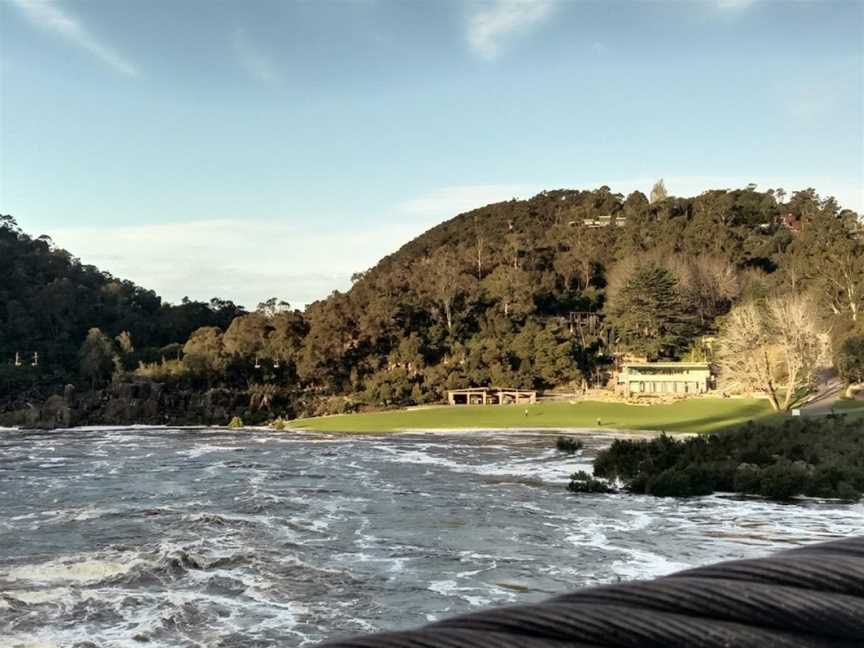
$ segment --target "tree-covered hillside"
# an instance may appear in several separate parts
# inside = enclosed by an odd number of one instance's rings
[[[124,349],[119,342],[114,344],[119,352],[126,352],[126,366],[133,369],[139,360],[157,360],[172,349],[164,347],[177,342],[183,343],[193,331],[204,325],[227,327],[236,316],[245,312],[229,301],[214,300],[208,304],[190,301],[175,306],[165,303],[153,292],[81,262],[67,251],[55,247],[48,237],[33,238],[22,232],[12,217],[0,215],[0,401],[7,400],[18,392],[42,395],[44,390],[79,380],[80,368],[79,353],[89,330],[95,327],[112,339],[126,331],[129,344]],[[15,366],[16,354],[21,366]]]
[[[613,351],[629,352],[653,358],[704,357],[703,337],[716,335],[732,305],[786,293],[811,295],[824,326],[839,341],[862,329],[860,310],[864,302],[864,244],[858,216],[810,190],[794,193],[789,199],[780,191],[759,192],[753,188],[710,191],[694,198],[659,198],[651,203],[638,191],[626,197],[602,187],[595,191],[547,191],[528,200],[493,204],[461,215],[430,230],[357,277],[351,290],[312,305],[305,313],[311,332],[295,355],[301,380],[325,393],[350,394],[358,402],[376,404],[436,401],[446,387],[491,384],[546,388],[601,381]]]
[[[289,310],[273,300],[247,315],[228,302],[166,306],[151,292],[82,265],[47,241],[26,237],[8,217],[0,229],[0,347],[7,355],[17,349],[40,352],[47,365],[77,372],[79,381],[97,386],[110,378],[105,358],[114,357],[115,373],[136,368],[140,376],[201,391],[221,386],[247,390],[253,408],[269,413],[318,413],[438,401],[446,388],[488,384],[572,391],[602,384],[615,352],[650,358],[706,358],[722,361],[739,384],[765,393],[787,383],[805,390],[827,353],[862,346],[845,342],[864,334],[864,240],[859,216],[810,189],[792,194],[748,188],[709,191],[692,198],[669,197],[658,187],[650,201],[638,191],[625,197],[605,187],[592,191],[558,190],[478,208],[438,225],[354,278],[352,288],[311,304],[303,313]],[[732,356],[717,359],[716,339],[739,339],[746,323],[761,325],[768,376]],[[776,322],[786,313],[809,323],[801,336]],[[84,354],[80,346],[92,328],[91,338]],[[113,339],[126,330],[129,340]]]

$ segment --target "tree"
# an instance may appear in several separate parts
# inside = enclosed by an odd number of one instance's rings
[[[101,332],[100,328],[91,328],[88,332],[87,336],[79,351],[79,364],[81,377],[90,381],[91,389],[95,389],[97,385],[110,378],[114,367],[113,358],[114,357],[111,340]]]
[[[801,395],[800,391],[811,388],[816,370],[825,363],[828,344],[827,334],[820,329],[812,300],[805,296],[793,295],[773,298],[761,303],[753,302],[737,306],[730,312],[721,333],[718,357],[723,379],[747,391],[765,393],[775,410],[788,410]],[[780,386],[784,382],[786,390],[781,405]]]
[[[807,279],[810,285],[817,290],[823,304],[835,315],[848,318],[855,322],[864,310],[864,227],[855,213],[841,210],[831,199],[821,201],[816,195],[805,192],[796,192],[794,199],[797,208],[801,214],[801,233],[791,246],[784,265],[795,275]]]
[[[589,288],[592,284],[592,280],[600,264],[600,258],[601,248],[591,232],[597,230],[589,230],[579,223],[572,225],[568,224],[559,229],[570,236],[565,237],[566,248],[558,252],[555,257],[553,263],[556,272],[564,278],[565,285],[569,288],[574,278],[578,278],[579,286],[582,290]]]
[[[304,338],[308,332],[309,328],[302,314],[298,311],[284,311],[274,316],[271,321],[271,329],[263,355],[283,365],[289,365],[294,368],[301,352]]]
[[[500,265],[483,280],[483,288],[490,297],[501,305],[504,315],[508,317],[523,317],[533,312],[535,308],[530,276],[526,271],[521,268],[508,265]]]
[[[420,271],[415,277],[415,290],[432,305],[432,312],[433,316],[440,313],[449,333],[453,334],[454,318],[454,310],[458,300],[466,293],[470,284],[470,277],[463,273],[458,256],[449,247],[442,247],[437,250],[429,257],[421,261]]]
[[[608,319],[619,340],[628,351],[644,355],[651,359],[677,356],[686,349],[694,332],[693,318],[679,294],[677,282],[671,272],[655,264],[651,264],[638,269],[609,303],[608,310]]]
[[[744,392],[761,392],[767,396],[775,410],[780,410],[774,367],[775,363],[771,337],[762,308],[755,301],[735,307],[729,314],[721,334],[718,358],[721,371],[721,377],[732,387],[738,386]]]
[[[738,272],[734,265],[720,257],[704,255],[694,256],[676,255],[665,259],[664,266],[674,274],[678,282],[679,290],[685,303],[691,307],[698,320],[700,327],[704,330],[710,330],[716,318],[726,313],[740,293],[741,285]]]
[[[813,384],[816,370],[825,365],[829,346],[827,333],[819,328],[817,311],[812,299],[806,295],[790,295],[770,299],[767,303],[768,328],[773,334],[783,354],[783,365],[786,390],[782,408],[787,411],[798,398],[802,389],[809,390]]]
[[[256,312],[267,317],[272,317],[280,313],[290,309],[290,304],[286,301],[273,297],[257,305]]]
[[[119,348],[123,354],[130,354],[134,352],[134,348],[131,335],[128,331],[123,331],[114,338]]]
[[[533,321],[526,324],[514,338],[510,345],[519,362],[521,372],[532,374],[534,387],[547,388],[571,384],[579,378],[580,372],[575,360],[575,340],[566,331],[554,326],[543,326]]]
[[[839,375],[850,383],[864,383],[864,336],[853,336],[846,339],[841,346],[838,352],[836,365]]]
[[[650,195],[650,203],[653,204],[660,202],[666,199],[668,196],[663,179],[662,178],[656,181],[651,190]]]
[[[208,385],[213,376],[222,372],[227,365],[227,356],[224,348],[222,331],[217,327],[208,326],[196,329],[184,346],[184,364],[191,370],[207,376]]]
[[[245,359],[252,359],[260,357],[267,345],[267,339],[271,329],[269,318],[261,312],[257,312],[235,318],[225,333],[222,339],[225,353]]]
[[[304,339],[302,351],[298,359],[297,368],[300,378],[306,383],[321,386],[335,393],[347,387],[354,364],[355,352],[359,344],[360,335],[348,296],[344,293],[334,292],[328,299],[313,303],[307,308],[305,316],[310,330]]]

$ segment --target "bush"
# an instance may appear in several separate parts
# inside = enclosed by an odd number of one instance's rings
[[[836,366],[839,373],[844,379],[851,383],[860,383],[864,382],[864,336],[854,336],[845,340],[839,349],[836,360]]]
[[[271,422],[270,427],[276,430],[281,431],[287,429],[289,426],[288,422],[281,418],[278,418]]]
[[[757,465],[750,463],[743,463],[738,466],[735,473],[733,487],[736,492],[748,494],[758,494],[760,491],[760,487],[762,479],[762,469]]]
[[[167,360],[163,359],[158,362],[140,362],[134,372],[137,375],[159,382],[166,382],[179,380],[186,376],[189,372],[188,368],[179,360]]]
[[[571,475],[568,490],[575,493],[597,493],[604,494],[618,492],[607,481],[595,478],[584,471],[579,471]]]
[[[621,479],[629,492],[666,496],[696,496],[718,491],[733,491],[783,500],[800,495],[858,500],[864,492],[864,423],[839,416],[787,419],[783,425],[749,424],[737,429],[704,437],[696,437],[680,441],[664,435],[649,441],[616,440],[610,447],[599,454],[594,466],[594,476],[609,479]]]
[[[684,468],[668,468],[646,482],[645,492],[652,495],[663,497],[670,496],[685,497],[707,495],[714,491],[714,480],[711,471],[697,465],[692,465]]]
[[[234,416],[228,424],[228,428],[236,429],[244,427],[244,423],[242,419],[238,416]]]
[[[580,440],[569,437],[561,436],[557,438],[556,444],[556,448],[560,451],[571,455],[583,449],[583,444]]]
[[[806,465],[796,462],[781,461],[763,469],[759,490],[759,494],[773,499],[782,500],[789,499],[794,496],[802,494],[806,491],[810,474]]]

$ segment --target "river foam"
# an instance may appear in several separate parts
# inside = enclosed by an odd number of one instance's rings
[[[761,555],[773,549],[860,532],[864,525],[863,506],[810,500],[791,506],[723,495],[682,500],[616,495],[569,495],[565,487],[572,471],[589,468],[598,449],[612,441],[608,434],[584,434],[585,450],[571,457],[553,449],[557,433],[503,432],[355,437],[340,435],[194,429],[112,428],[50,433],[11,432],[0,437],[0,456],[20,458],[0,466],[0,637],[1,646],[141,646],[215,645],[300,646],[355,633],[410,626],[489,605],[535,601],[585,585],[654,576],[722,559]]]

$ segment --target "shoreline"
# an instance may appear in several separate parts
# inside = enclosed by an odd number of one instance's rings
[[[445,436],[469,433],[492,433],[497,434],[518,433],[523,434],[527,433],[548,435],[561,434],[589,436],[605,436],[655,438],[663,434],[678,438],[686,438],[698,436],[698,433],[686,432],[667,432],[660,430],[635,429],[623,428],[559,427],[533,427],[519,428],[509,427],[505,428],[485,427],[466,427],[462,428],[405,428],[384,433],[405,435],[414,434],[428,434]],[[356,432],[335,432],[339,434],[353,434]],[[314,431],[300,428],[296,431]]]
[[[320,435],[356,436],[379,435],[423,435],[454,436],[466,434],[529,434],[550,436],[555,435],[596,436],[644,438],[655,438],[663,434],[676,438],[699,437],[699,433],[656,430],[622,428],[562,427],[461,427],[439,428],[405,428],[393,430],[369,431],[348,430],[342,431],[319,430],[304,428],[287,428],[280,430],[267,426],[246,426],[239,428],[215,425],[164,425],[134,424],[132,425],[101,425],[54,428],[0,427],[0,434],[11,432],[41,432],[48,433],[135,430],[220,431],[240,434],[244,432],[297,433]]]

